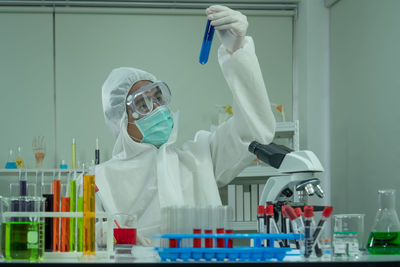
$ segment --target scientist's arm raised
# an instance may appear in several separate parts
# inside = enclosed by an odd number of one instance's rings
[[[215,28],[222,44],[218,51],[218,59],[224,76],[233,94],[233,117],[225,123],[219,126],[217,130],[211,135],[210,140],[211,155],[214,163],[214,172],[218,185],[222,186],[228,183],[242,171],[247,166],[251,163],[255,156],[250,154],[247,149],[250,142],[255,140],[261,143],[266,144],[270,143],[273,139],[275,131],[275,119],[273,115],[257,57],[255,53],[255,49],[252,37],[245,36],[248,24],[245,16],[239,12],[230,9],[224,6],[211,6],[206,11],[207,16],[211,23]]]

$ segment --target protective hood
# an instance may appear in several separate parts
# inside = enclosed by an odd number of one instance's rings
[[[124,67],[113,69],[102,86],[102,102],[106,125],[110,130],[115,138],[119,136],[121,127],[120,123],[126,111],[126,98],[129,91],[136,82],[143,80],[147,80],[153,82],[157,80],[155,76],[145,71],[139,69]]]

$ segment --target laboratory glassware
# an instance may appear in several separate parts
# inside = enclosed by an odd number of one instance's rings
[[[70,218],[68,217],[63,217],[61,218],[60,239],[60,251],[63,252],[69,252],[70,250]],[[61,184],[61,212],[70,212],[70,199],[68,189],[68,184]]]
[[[72,212],[76,212],[77,208],[77,199],[76,174],[76,170],[69,178],[69,187],[70,207],[70,211]],[[76,218],[71,217],[73,218],[70,218],[70,230],[69,245],[70,251],[75,251],[76,243],[76,236],[75,238],[76,232],[76,222],[77,222]]]
[[[77,245],[76,245],[78,253],[83,251],[83,217],[78,217],[77,220],[77,239],[76,241]],[[79,184],[78,186],[77,195],[77,211],[79,212],[83,212],[83,184]]]
[[[13,150],[11,148],[9,151],[9,156],[5,166],[5,169],[17,169],[17,165]]]
[[[84,233],[83,240],[83,253],[87,255],[95,254],[95,175],[84,175],[83,178],[83,229]]]
[[[214,26],[211,25],[211,21],[209,20],[207,20],[207,22],[204,35],[199,58],[199,63],[202,64],[206,64],[208,60],[211,47],[215,29],[214,30]]]
[[[99,140],[100,139],[96,138],[96,142],[95,157],[95,165],[101,164],[100,163],[100,155],[99,144]]]
[[[395,209],[395,189],[386,189],[384,190],[378,190],[378,210],[375,219],[368,241],[367,245],[367,249],[370,254],[400,254],[400,225],[397,213]]]
[[[37,261],[42,259],[44,254],[44,217],[34,216],[37,213],[44,211],[44,198],[40,197],[18,196],[8,198],[1,198],[1,231],[1,255],[7,260],[22,260]],[[20,202],[30,203],[24,206],[26,207],[30,207],[30,210],[14,210],[12,203],[22,203]],[[28,211],[30,216],[22,217],[18,216],[12,212],[27,212]]]
[[[296,214],[294,209],[290,206],[289,205],[285,205],[281,207],[284,209],[287,216],[290,221],[292,230],[293,233],[297,233],[301,234],[304,230],[304,227],[302,219]],[[296,244],[296,249],[301,249],[303,248],[302,244],[303,246],[302,242],[299,242],[299,240],[294,240],[295,246]]]
[[[329,206],[326,206],[323,210],[321,219],[319,221],[315,230],[313,234],[313,246],[318,257],[321,257],[323,254],[323,250],[318,246],[318,242],[320,239],[321,234],[322,234],[325,223],[329,218],[333,210],[333,207]]]
[[[76,161],[76,141],[74,137],[72,140],[72,161],[71,166],[72,164],[72,169],[76,169],[77,168]]]
[[[60,173],[58,178],[54,177],[53,178],[53,212],[59,212],[60,210],[61,192],[61,175]],[[60,250],[60,218],[58,217],[54,217],[53,220],[53,251],[55,252],[59,252]]]
[[[60,169],[68,169],[68,166],[65,160],[61,160],[61,162],[59,166]]]
[[[333,236],[333,247],[335,256],[355,256],[359,255],[360,251],[359,250],[364,248],[363,242],[364,230],[364,214],[337,214],[333,216],[334,223]]]
[[[233,228],[233,208],[230,206],[224,206],[225,218],[225,223],[224,221],[225,227],[225,234],[232,234],[234,233]],[[233,248],[233,240],[232,238],[228,238],[226,242],[227,243],[226,246],[228,248]]]
[[[35,136],[32,142],[32,148],[35,158],[36,168],[42,168],[43,161],[45,157],[45,154],[46,148],[44,140],[44,136]]]
[[[117,245],[123,244],[130,245],[136,245],[136,236],[137,222],[137,218],[136,216],[132,214],[122,213],[118,213],[114,215],[114,218],[116,222],[115,226],[113,230],[114,238]]]
[[[42,182],[41,189],[42,197],[45,198],[45,212],[53,212],[53,193],[52,186],[54,186],[50,183],[44,183],[42,178]],[[53,250],[53,218],[49,217],[45,217],[45,237],[44,241],[45,245],[45,251],[48,252],[52,252]],[[42,177],[43,178],[44,174]]]
[[[312,236],[312,219],[314,215],[313,210],[313,206],[306,205],[305,207],[304,205],[304,213],[305,221],[304,219],[305,229],[305,252],[304,256],[307,258],[311,256],[312,252],[312,245],[313,241]]]
[[[17,150],[17,155],[16,164],[18,168],[20,168],[24,167],[24,163],[22,159],[22,155],[21,150],[23,149],[19,146]]]

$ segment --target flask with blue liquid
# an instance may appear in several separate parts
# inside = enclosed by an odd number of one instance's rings
[[[17,165],[14,155],[12,148],[11,150],[10,148],[9,152],[9,156],[5,166],[5,169],[17,169]]]

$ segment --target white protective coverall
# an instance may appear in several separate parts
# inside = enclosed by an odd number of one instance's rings
[[[218,60],[224,76],[233,94],[233,117],[221,125],[213,132],[201,130],[197,132],[193,140],[185,142],[179,149],[171,146],[175,141],[177,136],[178,116],[174,114],[174,127],[167,143],[163,145],[158,149],[153,145],[133,141],[127,132],[127,116],[125,111],[119,123],[107,123],[117,137],[112,159],[95,167],[97,185],[103,198],[112,213],[122,212],[136,214],[138,219],[138,236],[150,239],[152,235],[160,233],[160,220],[161,208],[173,205],[222,205],[217,187],[226,185],[242,171],[245,167],[249,165],[254,157],[248,150],[248,145],[254,140],[264,144],[270,143],[274,137],[275,125],[275,120],[272,112],[256,54],[252,38],[246,36],[243,47],[231,54],[222,44],[218,51]],[[133,84],[126,82],[126,96]],[[103,103],[110,100],[105,99],[103,94]]]

